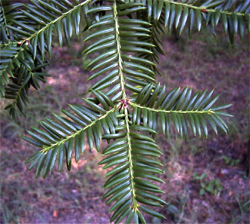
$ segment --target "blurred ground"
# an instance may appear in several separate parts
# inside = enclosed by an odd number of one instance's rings
[[[211,132],[208,139],[201,139],[191,138],[187,141],[173,137],[166,141],[161,133],[156,138],[163,152],[162,161],[165,173],[161,176],[166,183],[159,186],[166,192],[160,196],[170,203],[158,210],[166,216],[166,220],[148,218],[148,223],[250,223],[250,181],[246,174],[247,141],[249,137],[250,81],[249,39],[242,42],[237,40],[234,47],[230,46],[226,37],[219,32],[217,39],[204,31],[200,34],[194,35],[192,40],[185,39],[185,35],[176,42],[172,37],[164,39],[166,56],[161,56],[159,68],[164,75],[157,80],[167,85],[168,90],[177,87],[191,86],[194,90],[215,89],[215,93],[220,94],[219,102],[223,104],[232,103],[233,105],[226,111],[234,115],[234,118],[226,119],[230,129],[228,135],[221,134],[217,136]],[[41,119],[45,116],[50,117],[52,111],[57,113],[69,103],[73,104],[82,102],[81,98],[87,96],[86,91],[91,84],[85,81],[90,75],[90,71],[83,71],[83,65],[92,58],[82,58],[82,48],[76,42],[70,51],[65,47],[60,49],[56,46],[51,64],[47,71],[53,77],[46,79],[50,85],[43,85],[39,92],[31,91],[31,104],[28,110],[28,117],[20,120],[20,127],[7,116],[3,109],[7,101],[0,102],[1,127],[0,138],[0,172],[1,194],[0,223],[109,223],[109,217],[108,208],[102,198],[105,171],[96,164],[101,160],[101,155],[87,149],[78,164],[73,163],[72,171],[67,173],[65,168],[60,175],[55,170],[44,181],[41,177],[35,180],[35,170],[28,171],[28,167],[23,163],[34,150],[31,146],[20,140],[18,136],[24,133],[24,129],[37,125],[36,120]],[[207,175],[203,180],[198,179],[202,174]]]

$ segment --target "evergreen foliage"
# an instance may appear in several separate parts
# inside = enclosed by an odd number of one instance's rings
[[[40,89],[39,82],[45,82],[49,74],[42,72],[49,63],[49,59],[52,55],[53,42],[57,41],[61,47],[64,42],[70,47],[72,35],[79,36],[83,24],[87,24],[83,31],[88,33],[85,42],[92,41],[84,50],[84,54],[100,53],[85,67],[94,72],[88,80],[96,79],[95,84],[88,89],[92,94],[92,98],[85,99],[82,105],[69,105],[70,109],[62,110],[63,116],[54,114],[54,120],[45,117],[44,121],[39,121],[40,129],[32,127],[28,132],[29,136],[20,137],[39,149],[25,162],[30,164],[29,169],[36,168],[36,178],[41,174],[45,178],[57,165],[59,173],[66,162],[67,170],[71,170],[71,159],[78,161],[87,143],[92,151],[94,148],[106,156],[99,164],[104,165],[104,169],[109,168],[106,176],[108,178],[104,186],[107,191],[103,197],[108,204],[113,203],[109,211],[113,213],[110,222],[119,223],[126,218],[126,223],[145,223],[143,212],[159,218],[165,218],[153,209],[154,206],[160,206],[165,203],[156,193],[163,193],[154,182],[164,182],[156,175],[162,173],[161,164],[157,159],[162,153],[153,139],[160,128],[167,138],[175,131],[183,138],[187,138],[189,134],[208,137],[208,125],[217,133],[218,128],[227,133],[227,126],[221,117],[230,115],[222,111],[231,105],[214,106],[219,96],[214,96],[212,91],[200,91],[193,93],[192,89],[187,87],[182,90],[175,88],[169,92],[155,80],[160,73],[157,68],[160,54],[164,54],[159,36],[174,29],[181,34],[186,25],[190,38],[194,30],[200,31],[203,26],[208,25],[213,32],[218,23],[222,24],[232,44],[237,33],[243,39],[245,34],[250,31],[250,0],[222,0],[59,0],[31,0],[24,4],[1,0],[0,5],[0,91],[2,96],[13,101],[6,108],[13,119],[17,119],[18,110],[25,115],[24,107],[29,105],[29,87]],[[100,140],[105,140],[110,144],[104,149],[100,149]]]

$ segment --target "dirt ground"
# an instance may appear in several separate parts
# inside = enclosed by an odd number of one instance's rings
[[[162,134],[157,135],[156,140],[163,152],[162,160],[164,173],[161,177],[166,183],[158,185],[166,192],[160,196],[169,203],[157,210],[165,216],[166,220],[147,217],[148,223],[214,223],[218,224],[235,223],[250,223],[250,179],[246,174],[247,141],[249,137],[250,81],[250,54],[249,39],[241,42],[237,39],[234,48],[229,44],[227,38],[219,32],[217,39],[204,31],[200,34],[194,35],[192,40],[186,40],[185,35],[176,41],[171,37],[163,39],[166,56],[161,56],[159,68],[163,75],[157,79],[170,90],[175,87],[191,86],[194,90],[215,89],[215,93],[221,95],[218,101],[222,104],[233,103],[227,112],[235,116],[226,120],[229,126],[229,134],[214,135],[211,130],[208,139],[199,139],[192,137],[187,141],[173,137],[166,140]],[[11,121],[2,108],[8,103],[4,100],[0,102],[0,123],[1,127],[0,138],[0,167],[1,198],[0,217],[0,223],[109,223],[110,215],[102,197],[105,171],[97,164],[103,156],[94,151],[90,152],[87,147],[85,153],[77,164],[73,160],[72,171],[68,172],[64,169],[61,174],[55,171],[45,179],[34,179],[35,170],[28,171],[28,166],[23,163],[32,153],[35,149],[19,139],[19,135],[24,134],[26,129],[32,126],[37,126],[36,120],[51,116],[52,111],[58,113],[63,108],[68,108],[67,104],[82,103],[81,97],[89,96],[86,92],[90,85],[86,80],[90,75],[90,71],[84,71],[83,66],[92,58],[82,57],[81,53],[84,47],[74,42],[72,49],[55,47],[52,61],[46,72],[53,76],[47,79],[48,85],[43,85],[40,91],[31,90],[30,105],[27,118],[21,118],[19,122],[20,126]],[[198,179],[202,174],[207,176],[203,179]]]

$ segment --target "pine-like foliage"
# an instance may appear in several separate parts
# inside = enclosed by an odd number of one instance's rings
[[[126,218],[126,223],[145,223],[143,212],[159,218],[165,218],[153,209],[154,206],[160,206],[165,203],[155,193],[163,193],[154,182],[164,182],[155,174],[162,174],[161,164],[157,159],[162,152],[154,141],[157,131],[162,130],[166,137],[177,133],[184,139],[190,134],[207,137],[209,125],[217,134],[217,128],[227,133],[227,126],[221,116],[231,116],[222,110],[231,105],[214,106],[219,96],[213,96],[213,91],[200,91],[193,93],[191,88],[186,87],[182,91],[178,87],[166,93],[166,87],[157,83],[156,76],[160,74],[156,66],[160,54],[164,54],[159,36],[174,29],[181,34],[186,25],[190,36],[194,30],[200,31],[203,26],[208,25],[214,33],[218,23],[222,24],[232,43],[236,34],[243,38],[246,32],[250,32],[250,0],[244,0],[59,0],[31,0],[26,4],[0,0],[0,91],[2,96],[13,101],[5,108],[15,120],[18,110],[25,115],[24,106],[28,105],[29,87],[39,88],[39,82],[46,82],[47,74],[43,72],[52,54],[53,42],[58,40],[60,47],[64,42],[70,47],[72,34],[78,36],[81,31],[81,24],[87,24],[83,31],[87,32],[85,42],[92,41],[84,50],[84,54],[100,53],[85,67],[91,69],[93,73],[87,80],[95,79],[95,83],[89,90],[94,97],[85,99],[81,105],[69,105],[70,110],[62,110],[63,116],[54,114],[54,119],[47,118],[39,123],[41,128],[32,128],[28,132],[29,136],[21,137],[39,149],[25,162],[30,164],[29,169],[36,168],[36,178],[41,174],[45,178],[57,163],[57,171],[61,171],[65,162],[68,170],[71,169],[72,155],[77,163],[87,143],[91,149],[96,149],[106,156],[100,163],[108,170],[104,187],[107,191],[103,197],[112,205],[110,209],[113,213],[110,222],[119,223]],[[110,144],[104,149],[100,149],[100,142],[103,138]]]

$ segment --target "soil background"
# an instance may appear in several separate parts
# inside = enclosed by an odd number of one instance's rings
[[[234,46],[230,45],[227,36],[222,33],[220,27],[217,32],[217,39],[205,30],[198,34],[194,34],[192,40],[187,39],[186,34],[179,38],[169,36],[162,39],[166,55],[160,56],[159,70],[164,74],[156,79],[166,85],[168,90],[179,87],[191,86],[194,91],[208,89],[215,89],[215,94],[220,94],[219,104],[233,103],[231,107],[225,111],[235,116],[231,118],[225,118],[230,132],[226,135],[221,132],[216,136],[211,129],[209,137],[200,139],[191,136],[189,140],[184,140],[173,136],[167,140],[161,132],[156,136],[156,141],[159,145],[163,153],[160,159],[163,164],[164,174],[160,177],[166,182],[159,187],[166,192],[160,196],[169,203],[157,210],[166,217],[166,221],[146,216],[148,223],[219,223],[250,223],[250,180],[247,174],[247,142],[249,137],[250,81],[249,38],[242,41],[237,38]],[[0,174],[1,192],[0,223],[108,223],[111,216],[108,212],[108,207],[102,199],[105,170],[97,164],[103,157],[95,151],[89,151],[88,147],[78,163],[72,162],[72,170],[67,172],[65,166],[61,174],[54,170],[45,180],[40,177],[35,180],[35,170],[28,171],[28,166],[23,163],[36,149],[19,139],[19,135],[26,134],[25,130],[32,126],[38,126],[36,121],[51,116],[51,112],[60,113],[60,108],[68,109],[67,104],[79,104],[83,102],[81,97],[88,97],[87,89],[94,83],[86,82],[91,73],[82,69],[87,62],[91,60],[91,56],[83,57],[82,52],[85,47],[82,42],[74,40],[70,50],[66,47],[59,48],[55,42],[54,52],[50,65],[45,71],[53,76],[47,79],[48,84],[42,85],[39,91],[31,90],[30,95],[31,103],[27,109],[27,118],[20,116],[18,125],[9,118],[3,109],[9,101],[1,100],[0,105],[0,123],[1,127],[0,138]],[[203,184],[212,186],[210,191],[205,189],[201,190]],[[196,180],[202,174],[207,175],[203,180]]]

